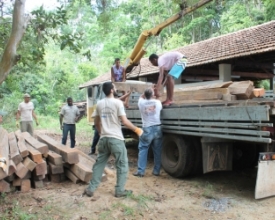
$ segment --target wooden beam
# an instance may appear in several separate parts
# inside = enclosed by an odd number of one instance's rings
[[[198,69],[194,69],[190,68],[192,69],[186,69],[185,73],[182,75],[182,79],[188,78],[196,76],[196,79],[200,79],[204,77],[217,76],[219,75],[219,71],[217,70]],[[246,78],[251,78],[264,79],[268,79],[273,78],[274,75],[270,73],[262,72],[254,72],[248,71],[250,72],[236,71],[232,71],[232,76],[238,76]]]
[[[27,157],[29,154],[29,153],[26,147],[25,140],[21,135],[21,133],[18,129],[15,133],[15,135],[17,138],[18,142],[17,142],[19,150],[20,153],[23,158]]]
[[[128,81],[124,82],[115,82],[114,85],[115,85],[117,90],[124,91],[126,92],[129,91],[141,93],[143,93],[146,89],[151,88],[152,88],[153,84],[151,83],[140,83]]]
[[[19,151],[17,143],[16,137],[14,133],[15,132],[12,132],[8,134],[9,144],[10,153],[10,157],[16,165],[23,160],[23,159]]]
[[[0,127],[0,180],[6,178],[4,177],[8,176],[9,168],[9,149],[8,136],[8,132],[4,129]]]
[[[38,163],[42,163],[43,161],[43,160],[41,152],[40,152],[34,148],[28,143],[26,143],[27,150],[29,151],[30,157],[34,162]]]
[[[49,149],[61,155],[63,160],[68,163],[71,164],[75,164],[79,162],[79,160],[77,152],[73,149],[65,146],[60,143],[57,142],[53,139],[46,135],[42,134],[38,134],[37,136],[38,140],[48,145]]]
[[[237,99],[249,99],[252,93],[254,88],[253,83],[252,81],[242,81],[238,82],[235,82],[231,85],[228,87],[230,92],[230,94],[238,96],[237,97]]]
[[[49,150],[48,146],[47,145],[47,144],[39,142],[38,140],[33,137],[27,132],[23,132],[21,135],[23,136],[26,141],[27,142],[34,148],[37,150],[42,154],[47,154]]]

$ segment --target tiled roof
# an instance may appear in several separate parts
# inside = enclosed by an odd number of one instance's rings
[[[178,51],[182,53],[188,57],[188,67],[197,66],[224,60],[267,52],[271,51],[275,51],[275,21],[271,21],[271,22],[241,30],[236,32],[220,36],[175,49],[174,51]],[[148,59],[149,58],[142,58],[139,66],[137,66],[127,77],[128,79],[133,78],[138,76],[142,76],[152,74],[158,72],[158,67],[152,66]],[[79,87],[80,89],[91,85],[94,85],[110,80],[110,71],[89,81]]]
[[[101,84],[99,83],[105,82],[111,80],[111,73],[109,72],[107,73],[106,73],[102,75],[98,76],[87,82],[79,86],[79,89],[82,89],[89,86],[96,85]]]
[[[182,53],[188,57],[188,67],[197,66],[201,65],[229,59],[262,53],[264,52],[275,51],[275,21],[271,21],[271,22],[241,30],[236,32],[224,35],[206,40],[182,47],[178,48],[172,51],[178,51]],[[147,75],[158,72],[158,68],[151,65],[148,58],[142,58],[140,68],[139,66],[126,78],[132,78],[138,76]]]

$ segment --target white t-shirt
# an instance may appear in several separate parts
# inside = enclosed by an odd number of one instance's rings
[[[64,106],[63,106],[61,110],[61,115],[63,115],[63,122],[66,124],[75,124],[75,119],[80,113],[78,108],[74,105],[70,106],[68,104]]]
[[[124,116],[126,115],[123,103],[119,100],[114,98],[108,98],[106,97],[98,102],[94,113],[92,117],[99,116],[100,116],[101,124],[101,131],[100,138],[105,137],[111,137],[116,138],[121,140],[125,140],[124,139],[121,128],[120,116]]]
[[[141,98],[139,98],[138,105],[139,109],[141,113],[142,123],[143,123],[143,127],[148,127],[156,125],[160,125],[161,123],[160,117],[160,113],[162,109],[162,105],[160,101],[155,99],[151,99],[149,100]]]
[[[169,71],[174,65],[177,61],[183,57],[185,56],[181,53],[176,51],[174,52],[168,52],[162,55],[158,58],[158,66],[160,67],[164,67],[164,70]]]
[[[32,102],[24,103],[26,102],[21,102],[18,107],[18,111],[20,111],[20,117],[21,121],[33,121],[32,114],[33,109],[34,111],[34,106]]]

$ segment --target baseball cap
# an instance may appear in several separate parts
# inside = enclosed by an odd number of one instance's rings
[[[27,92],[25,95],[24,93],[24,98],[30,98],[30,96]]]

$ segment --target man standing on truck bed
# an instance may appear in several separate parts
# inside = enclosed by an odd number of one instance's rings
[[[68,133],[70,132],[70,136],[71,146],[69,147],[74,148],[75,146],[75,138],[76,128],[75,124],[78,120],[80,115],[79,108],[78,110],[77,106],[73,105],[73,101],[71,97],[68,97],[67,100],[67,105],[64,105],[61,110],[60,117],[60,128],[63,132],[62,137],[62,144],[65,145],[66,145]]]
[[[16,118],[16,125],[18,129],[19,127],[19,118],[21,119],[20,124],[20,128],[21,132],[27,132],[31,134],[33,137],[33,118],[35,119],[37,127],[39,125],[37,117],[34,111],[34,106],[32,102],[30,100],[30,96],[29,94],[25,94],[24,97],[24,101],[19,104],[17,113]]]
[[[105,82],[102,87],[102,89],[106,97],[98,102],[95,111],[93,115],[94,119],[95,126],[99,133],[100,137],[98,148],[98,154],[96,162],[93,167],[93,175],[88,187],[83,191],[87,196],[92,197],[95,191],[99,185],[101,181],[103,171],[109,158],[111,154],[114,155],[116,161],[117,177],[117,182],[115,188],[115,197],[123,197],[133,192],[130,190],[125,190],[124,187],[126,182],[128,171],[128,162],[127,151],[125,146],[124,139],[121,128],[121,122],[129,129],[135,132],[138,136],[142,136],[143,130],[134,126],[127,118],[122,101],[114,98],[116,91],[114,86],[112,82]]]
[[[114,82],[125,82],[126,80],[126,75],[125,68],[120,65],[120,60],[121,59],[117,58],[116,57],[114,65],[111,68],[111,81]]]
[[[168,52],[164,54],[159,57],[159,56],[155,54],[151,54],[149,58],[150,62],[155,66],[159,66],[159,75],[157,83],[155,89],[155,93],[156,97],[159,97],[160,95],[158,92],[161,86],[162,85],[166,86],[166,91],[167,95],[166,99],[163,103],[164,106],[168,106],[172,104],[173,102],[174,82],[174,78],[178,78],[184,70],[186,66],[187,62],[187,60],[185,56],[181,53],[176,51],[172,52]]]
[[[144,94],[139,98],[138,105],[141,115],[143,126],[143,134],[140,138],[138,147],[139,151],[138,160],[138,168],[137,172],[133,173],[133,175],[139,177],[143,177],[145,172],[147,161],[147,156],[150,145],[152,146],[154,157],[154,166],[152,174],[159,177],[161,166],[161,160],[162,138],[162,133],[160,117],[160,113],[162,109],[161,101],[153,99],[154,93],[152,88],[150,88],[145,90]]]

